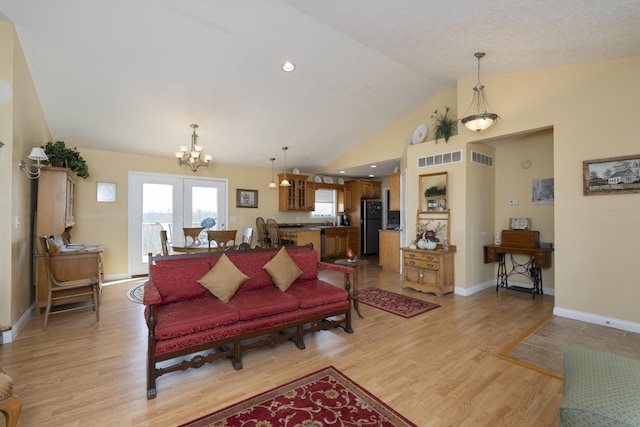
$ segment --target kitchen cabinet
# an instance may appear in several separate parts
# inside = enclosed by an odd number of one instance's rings
[[[357,227],[337,227],[333,228],[325,228],[325,257],[329,258],[332,257],[346,257],[347,250],[350,248],[357,253]]]
[[[349,227],[348,229],[347,240],[348,244],[347,245],[347,249],[350,248],[357,254],[359,254],[360,231],[360,227]]]
[[[325,257],[342,257],[346,256],[348,241],[348,228],[344,227],[340,228],[336,227],[337,228],[329,228],[325,229]]]
[[[381,198],[381,182],[373,181],[368,181],[362,180],[358,182],[360,182],[361,190],[361,198],[368,199],[376,199]]]
[[[402,248],[403,276],[402,288],[410,288],[420,292],[433,293],[439,297],[441,297],[446,293],[454,292],[454,272],[453,251],[430,250]]]
[[[320,231],[317,229],[309,229],[294,227],[291,228],[287,227],[279,227],[279,233],[281,238],[293,241],[295,246],[301,246],[303,245],[312,244],[314,249],[318,252],[318,261],[320,261],[321,241]]]
[[[398,172],[389,175],[390,182],[389,203],[389,211],[400,211],[400,173]]]
[[[379,264],[382,269],[400,273],[400,232],[392,230],[379,230]]]
[[[287,174],[287,178],[291,185],[288,187],[279,187],[279,211],[313,211],[315,203],[315,187],[312,183],[308,182],[308,175]],[[284,174],[278,174],[279,181],[284,180]]]
[[[353,202],[352,190],[353,184],[349,183],[348,183],[344,185],[343,196],[343,208],[344,208],[343,212],[348,213],[352,212],[353,211],[353,207],[352,200]]]

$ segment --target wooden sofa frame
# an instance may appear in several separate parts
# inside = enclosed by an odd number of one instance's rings
[[[228,358],[232,362],[234,369],[239,370],[243,368],[241,358],[243,353],[248,350],[268,346],[272,347],[281,342],[289,340],[293,341],[298,349],[305,349],[304,336],[317,331],[340,327],[348,333],[353,334],[351,309],[352,301],[351,293],[348,292],[348,308],[326,312],[319,315],[315,315],[280,325],[243,333],[220,340],[213,341],[170,352],[160,355],[156,355],[156,339],[154,331],[157,323],[154,305],[148,305],[148,345],[147,376],[147,399],[155,399],[157,392],[155,379],[167,373],[201,367],[207,363],[211,363],[222,358]],[[224,253],[248,253],[262,251],[278,251],[273,248],[252,248],[244,242],[236,249],[230,248],[223,252],[212,252],[165,256],[149,254],[149,265],[156,261],[169,259],[173,260],[182,258],[189,259],[200,257],[220,256]],[[350,275],[354,273],[353,268],[318,261],[318,267],[334,270],[344,273],[345,288],[349,292],[350,282]],[[189,355],[196,354],[192,357],[163,367],[158,367],[157,363]],[[293,249],[308,248],[312,250],[314,245],[289,247]],[[150,269],[149,280],[152,280]]]

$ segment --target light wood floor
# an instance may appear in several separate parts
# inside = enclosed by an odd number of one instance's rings
[[[158,397],[147,401],[145,375],[146,329],[143,319],[143,306],[130,302],[126,297],[130,283],[104,287],[99,323],[90,311],[78,311],[51,317],[46,333],[42,331],[42,317],[32,317],[14,342],[0,346],[0,363],[15,380],[15,391],[24,401],[19,426],[176,426],[331,364],[419,426],[556,426],[563,389],[563,381],[497,358],[500,351],[552,312],[553,296],[531,298],[528,294],[489,289],[468,297],[449,294],[442,298],[402,289],[399,274],[381,271],[373,262],[360,271],[360,287],[378,287],[440,304],[441,308],[407,319],[361,304],[362,320],[354,314],[354,335],[340,330],[322,331],[305,338],[306,350],[298,350],[292,342],[249,352],[243,358],[244,369],[236,372],[229,361],[221,360],[198,369],[168,374],[158,379]],[[341,274],[322,271],[322,278],[341,284]]]

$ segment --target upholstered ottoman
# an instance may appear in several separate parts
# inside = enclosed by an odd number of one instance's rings
[[[640,361],[631,359],[600,351],[575,347],[568,347],[564,355],[564,399],[559,410],[560,422],[562,426],[599,426],[640,426]]]

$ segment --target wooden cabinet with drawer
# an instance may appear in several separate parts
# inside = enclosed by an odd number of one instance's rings
[[[445,293],[454,292],[454,278],[453,251],[429,250],[402,248],[403,278],[403,288],[409,288],[423,292],[430,292],[435,294],[441,298]]]

